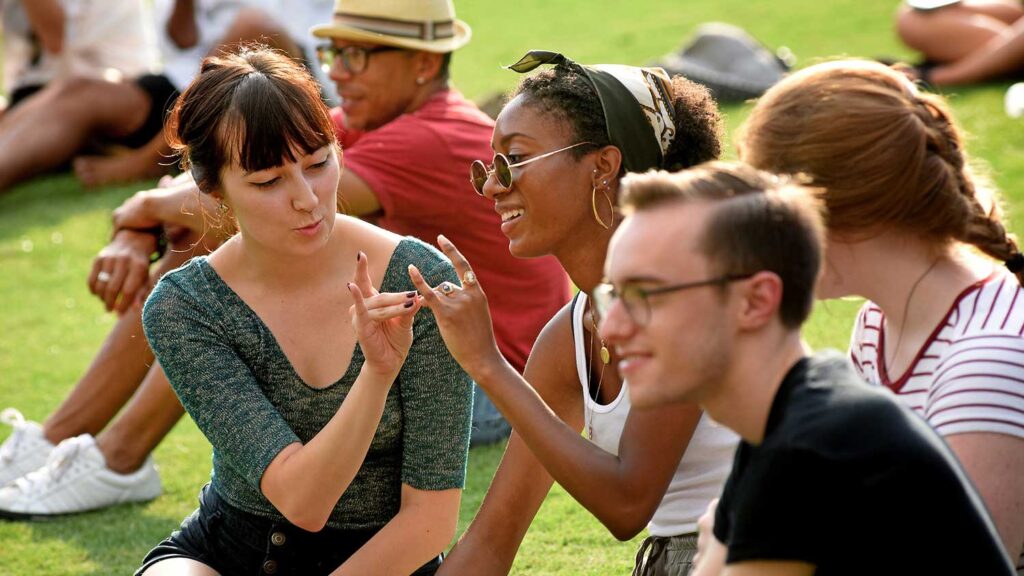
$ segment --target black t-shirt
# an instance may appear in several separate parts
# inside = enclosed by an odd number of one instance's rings
[[[741,441],[715,517],[715,536],[728,546],[728,564],[754,560],[802,561],[817,566],[816,576],[950,574],[978,576],[1015,574],[980,498],[945,443],[926,423],[887,392],[862,383],[844,357],[831,353],[802,359],[787,374],[773,402],[767,422],[764,440],[758,447]]]

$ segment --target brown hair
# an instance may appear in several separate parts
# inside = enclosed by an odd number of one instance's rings
[[[994,191],[989,209],[979,200],[978,182],[969,165],[962,135],[942,97],[920,92],[902,73],[877,63],[847,60],[814,65],[783,80],[761,98],[739,134],[740,157],[755,167],[780,173],[802,173],[824,191],[829,229],[842,234],[870,234],[882,227],[895,227],[938,243],[957,241],[971,244],[995,259],[1005,262],[1021,260],[1015,237],[1006,232]]]
[[[257,171],[295,161],[298,153],[308,154],[336,141],[334,126],[327,108],[320,96],[319,86],[306,69],[286,56],[261,45],[243,46],[238,53],[209,57],[204,60],[199,74],[177,100],[167,123],[168,140],[175,151],[180,154],[182,168],[191,171],[201,191],[210,192],[219,188],[221,171],[230,163],[236,162],[246,171]]]
[[[824,240],[823,207],[814,191],[809,191],[793,179],[760,171],[740,162],[710,162],[682,172],[653,171],[643,174],[629,174],[623,181],[622,209],[626,213],[650,210],[670,203],[699,201],[712,202],[717,205],[705,226],[698,244],[700,252],[707,257],[717,275],[738,275],[769,271],[779,276],[784,287],[778,314],[784,326],[797,329],[808,317],[813,305],[814,291],[822,261]]]

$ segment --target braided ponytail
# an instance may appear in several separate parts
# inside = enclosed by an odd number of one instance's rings
[[[920,93],[902,74],[880,64],[863,61],[836,61],[813,66],[787,77],[763,96],[742,128],[739,139],[740,156],[755,167],[779,173],[806,174],[814,186],[824,189],[829,229],[849,237],[869,236],[883,227],[894,227],[940,243],[959,240],[1006,264],[1024,285],[1024,261],[1015,239],[1005,228],[993,190],[991,208],[979,198],[979,180],[968,164],[962,136],[941,96]]]

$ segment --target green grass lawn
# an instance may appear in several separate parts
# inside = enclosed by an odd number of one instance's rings
[[[512,87],[518,75],[501,69],[532,48],[558,49],[582,62],[644,63],[678,46],[698,23],[717,20],[738,24],[772,46],[790,46],[802,67],[830,56],[907,55],[892,36],[890,20],[896,3],[889,0],[833,0],[828,2],[723,0],[634,0],[630,1],[522,0],[515,2],[459,0],[456,7],[474,29],[474,41],[455,57],[453,72],[458,87],[476,100]],[[92,258],[109,237],[109,211],[142,184],[85,191],[67,174],[35,180],[0,198],[0,408],[15,405],[31,419],[43,420],[58,404],[87,365],[114,320],[86,290],[85,280]],[[152,503],[34,524],[0,522],[0,575],[101,575],[130,573],[150,547],[168,534],[195,506],[195,494],[210,473],[210,447],[189,419],[181,422],[156,452],[166,494]],[[637,542],[618,543],[560,488],[551,493],[520,551],[514,574],[628,574]],[[1024,124],[1008,120],[1001,109],[1006,83],[950,93],[956,114],[971,136],[970,149],[989,166],[995,182],[1003,190],[1012,219],[1023,205],[1018,184],[1024,176]],[[831,302],[819,306],[805,334],[814,346],[845,347],[857,302]],[[460,531],[468,524],[480,502],[502,452],[501,446],[471,451],[468,485],[462,508]],[[745,105],[724,108],[730,136],[749,111]],[[735,157],[730,141],[727,155]]]

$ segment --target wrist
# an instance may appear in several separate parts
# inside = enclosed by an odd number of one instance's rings
[[[477,383],[490,382],[500,377],[500,375],[512,368],[504,357],[496,348],[493,352],[485,355],[473,362],[463,366],[463,368],[472,379]]]

